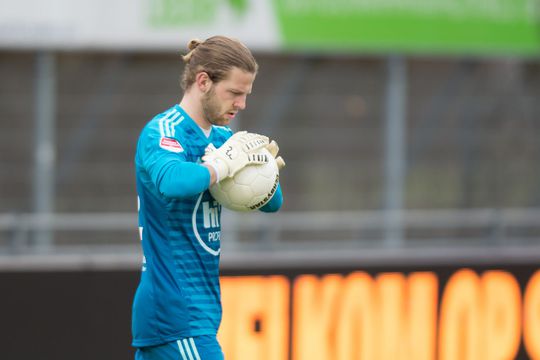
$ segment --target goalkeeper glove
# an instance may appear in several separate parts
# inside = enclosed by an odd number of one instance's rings
[[[267,156],[256,151],[269,145],[269,141],[268,137],[257,134],[242,131],[234,134],[220,147],[214,150],[212,147],[208,147],[202,159],[204,164],[211,166],[215,171],[218,182],[226,178],[234,176],[239,170],[250,164],[266,164],[269,160]]]
[[[281,156],[277,156],[277,155],[279,151],[279,147],[276,141],[272,140],[266,147],[270,154],[275,158],[278,169],[279,170],[283,169],[284,168],[286,164],[284,160]]]

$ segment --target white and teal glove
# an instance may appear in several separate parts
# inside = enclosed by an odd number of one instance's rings
[[[241,131],[234,134],[220,147],[216,149],[212,147],[207,148],[205,154],[202,159],[204,164],[212,167],[215,171],[218,182],[226,178],[234,176],[241,169],[248,165],[255,164],[267,164],[269,160],[267,155],[257,152],[262,148],[269,146],[269,140],[267,136]]]
[[[266,147],[266,148],[275,159],[278,169],[279,170],[280,170],[285,167],[286,164],[284,160],[281,156],[277,156],[277,155],[279,151],[279,147],[276,141],[272,140]]]

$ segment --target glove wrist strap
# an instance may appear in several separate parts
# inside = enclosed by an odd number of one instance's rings
[[[217,159],[214,159],[214,160],[203,163],[213,168],[216,175],[216,183],[220,182],[220,181],[226,177],[227,177],[228,171],[228,167],[222,162]]]

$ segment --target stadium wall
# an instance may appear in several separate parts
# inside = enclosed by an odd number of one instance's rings
[[[365,266],[360,265],[283,267],[273,271],[268,268],[227,267],[223,272],[222,282],[224,318],[219,336],[227,359],[254,359],[266,360],[341,359],[540,359],[540,268],[537,261],[500,261],[487,264],[480,261],[441,263],[434,262],[415,265],[395,263]],[[0,274],[1,290],[0,307],[3,311],[1,333],[3,359],[132,359],[134,352],[130,345],[130,318],[132,298],[138,281],[138,271],[133,270],[5,271]]]

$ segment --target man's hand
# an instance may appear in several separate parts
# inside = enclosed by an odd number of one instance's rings
[[[210,166],[214,169],[217,178],[216,183],[226,178],[234,176],[239,170],[250,164],[266,164],[269,160],[267,156],[258,152],[258,150],[269,145],[269,141],[268,137],[261,135],[242,131],[236,133],[227,140],[220,148],[216,149],[207,148],[206,152],[202,159],[204,164]]]

